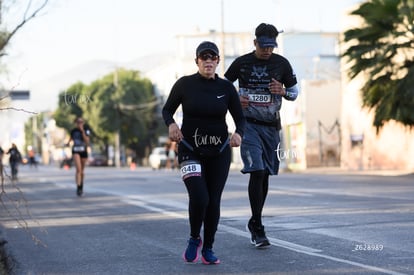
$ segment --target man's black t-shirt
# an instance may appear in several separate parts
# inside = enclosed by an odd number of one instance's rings
[[[278,111],[280,111],[282,102],[282,96],[269,93],[269,84],[272,78],[280,82],[287,88],[294,86],[297,82],[296,77],[288,60],[282,56],[273,53],[269,59],[265,60],[256,58],[254,51],[235,59],[226,72],[224,77],[233,82],[238,80],[239,86],[239,91],[240,95],[244,95],[249,97],[249,106],[243,109],[245,116],[267,122],[272,122],[278,119]]]

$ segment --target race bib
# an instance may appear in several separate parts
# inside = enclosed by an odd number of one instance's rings
[[[271,103],[272,99],[272,96],[269,94],[248,94],[249,100],[250,103],[263,104]]]
[[[86,151],[86,149],[84,145],[77,145],[79,146],[74,146],[73,149],[74,152],[82,152]]]
[[[181,164],[181,176],[183,180],[187,179],[187,178],[196,176],[200,177],[201,175],[201,165],[198,161],[192,160],[188,160],[190,161],[185,161],[182,163]]]

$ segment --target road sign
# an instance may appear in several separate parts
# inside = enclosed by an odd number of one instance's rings
[[[9,97],[10,95],[11,100],[29,100],[30,98],[30,91],[28,90],[14,90],[9,92]]]

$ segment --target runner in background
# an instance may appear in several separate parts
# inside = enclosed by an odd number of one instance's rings
[[[71,130],[70,134],[70,138],[67,144],[69,146],[71,142],[73,142],[72,149],[72,156],[73,160],[76,170],[75,180],[77,188],[76,192],[78,196],[82,196],[83,192],[84,178],[84,171],[86,164],[88,156],[87,148],[89,144],[90,129],[85,129],[84,124],[84,120],[79,116],[75,121],[76,126]]]

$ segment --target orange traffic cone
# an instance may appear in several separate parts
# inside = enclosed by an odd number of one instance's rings
[[[130,166],[130,170],[135,170],[136,168],[136,163],[135,162],[131,162]]]
[[[69,168],[70,168],[68,164],[65,164],[64,166],[64,170],[69,170]]]

